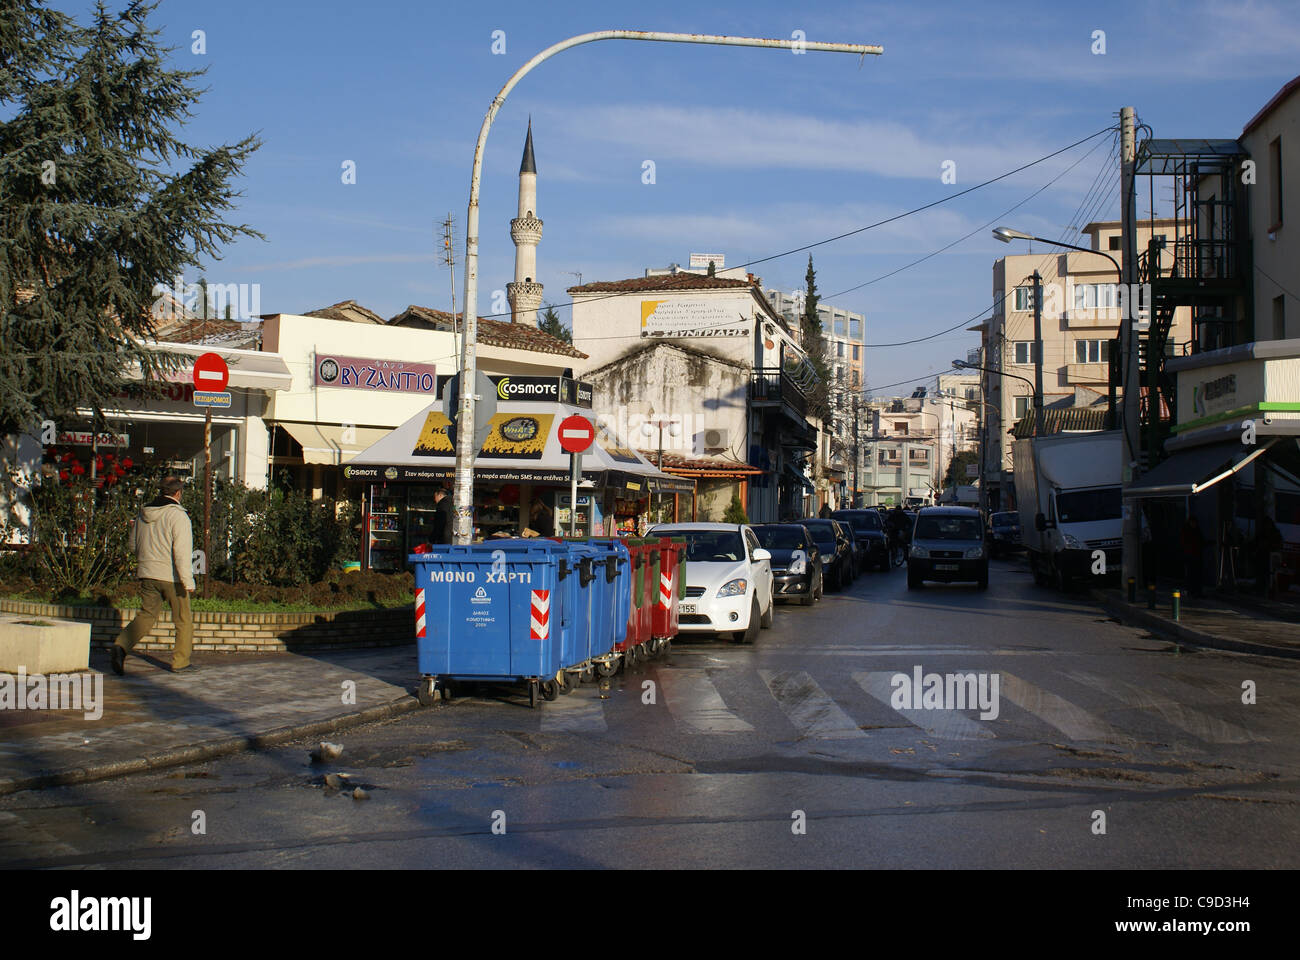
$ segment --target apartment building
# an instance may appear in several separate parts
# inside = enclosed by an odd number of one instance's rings
[[[995,305],[991,318],[981,325],[983,365],[1002,374],[985,374],[986,432],[989,442],[984,479],[991,492],[1010,489],[1011,453],[1010,429],[1032,410],[1036,363],[1041,361],[1044,408],[1105,407],[1108,399],[1112,342],[1118,335],[1122,308],[1132,299],[1139,331],[1149,324],[1150,304],[1120,289],[1116,262],[1122,262],[1120,221],[1091,222],[1081,230],[1093,252],[1074,252],[1056,249],[1001,257],[993,264],[992,283]],[[1174,219],[1151,219],[1138,221],[1137,247],[1146,252],[1154,238],[1163,266],[1173,262]],[[1190,353],[1191,309],[1182,305],[1175,310],[1165,350],[1169,357]],[[1043,298],[1041,314],[1041,358],[1034,342],[1034,273],[1039,274]],[[995,494],[989,503],[1000,502]]]
[[[830,391],[832,411],[828,422],[823,425],[829,436],[827,451],[820,459],[825,477],[824,487],[818,492],[824,502],[829,494],[837,504],[849,501],[853,479],[852,451],[855,439],[854,419],[859,416],[866,389],[865,346],[865,315],[820,302],[817,309],[825,342],[825,353],[831,376]],[[806,291],[798,290],[787,292],[768,287],[764,292],[765,297],[793,330],[800,331]],[[862,427],[859,423],[857,433],[861,435]]]

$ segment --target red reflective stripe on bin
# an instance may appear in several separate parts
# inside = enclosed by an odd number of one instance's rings
[[[666,609],[671,608],[672,584],[672,576],[670,572],[669,574],[661,574],[660,595],[660,605]]]
[[[416,633],[416,638],[426,638],[425,594],[425,590],[422,588],[416,591],[415,605]]]
[[[549,638],[549,615],[550,607],[549,590],[532,590],[531,595],[531,612],[530,639],[537,640],[544,640]]]

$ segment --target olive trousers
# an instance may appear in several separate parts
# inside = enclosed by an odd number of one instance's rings
[[[169,604],[175,627],[175,645],[172,660],[172,669],[181,669],[189,665],[192,653],[193,637],[193,623],[188,592],[184,584],[147,579],[141,579],[142,610],[116,639],[115,643],[129,653],[139,640],[148,635],[153,627],[165,601]]]

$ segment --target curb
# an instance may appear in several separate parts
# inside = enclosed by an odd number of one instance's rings
[[[274,728],[263,733],[244,736],[233,736],[196,745],[179,747],[136,758],[42,773],[27,777],[0,779],[0,796],[30,790],[87,783],[206,761],[248,750],[263,749],[306,737],[312,737],[367,723],[403,715],[422,708],[417,699],[409,696],[360,711],[292,726]]]
[[[1091,590],[1092,598],[1108,612],[1122,621],[1131,622],[1149,629],[1172,641],[1188,646],[1218,649],[1241,653],[1293,659],[1300,659],[1300,648],[1288,647],[1238,640],[1196,630],[1144,609],[1139,609],[1123,600],[1112,597],[1096,590]]]

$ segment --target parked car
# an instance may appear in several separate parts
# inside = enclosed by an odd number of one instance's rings
[[[989,545],[991,554],[995,557],[1000,557],[1023,547],[1019,514],[1015,511],[1002,511],[991,514],[989,522]]]
[[[820,551],[824,577],[831,590],[838,590],[852,582],[855,572],[851,534],[838,522],[831,519],[804,519],[803,524],[815,540]]]
[[[925,580],[948,582],[976,581],[980,590],[988,589],[988,559],[984,537],[984,526],[978,510],[966,507],[924,507],[918,513],[908,554],[908,589],[919,589]]]
[[[772,627],[775,608],[771,553],[761,545],[753,529],[748,525],[717,523],[657,524],[646,533],[650,537],[685,537],[685,596],[679,602],[679,633],[730,633],[734,640],[751,643],[756,640],[760,629]]]
[[[884,525],[878,511],[871,509],[846,509],[833,512],[832,518],[848,524],[852,531],[859,550],[857,569],[862,570],[873,568],[888,571],[890,567],[888,540]]]
[[[765,523],[752,526],[761,546],[771,554],[771,566],[774,584],[774,596],[776,600],[797,600],[808,607],[823,595],[823,574],[820,551],[812,535],[801,523]]]

